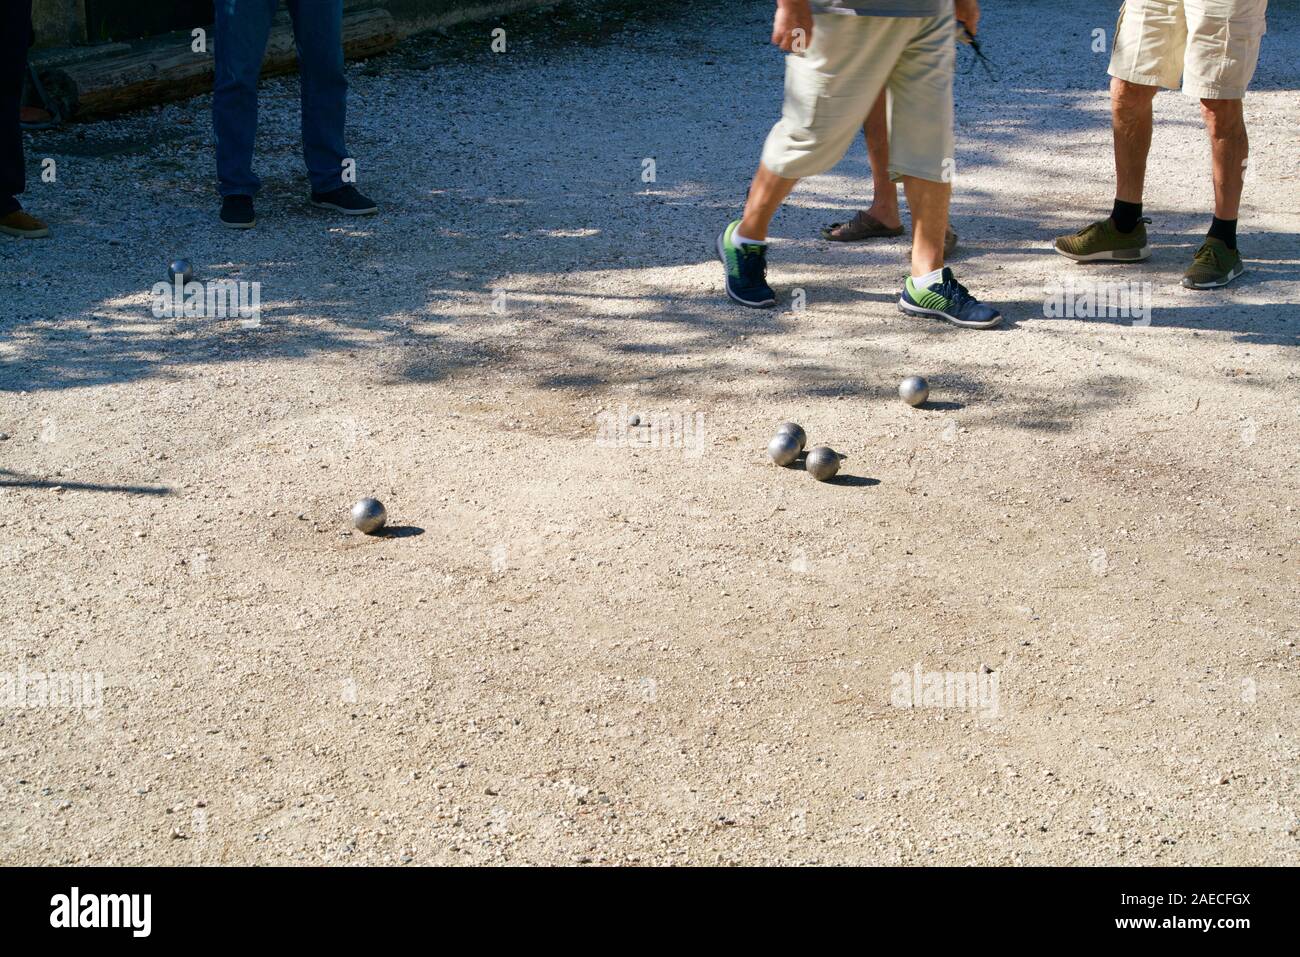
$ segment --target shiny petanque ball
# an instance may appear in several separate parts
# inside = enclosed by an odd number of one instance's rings
[[[798,445],[798,450],[802,451],[806,444],[807,438],[805,430],[799,425],[793,422],[784,422],[777,428],[777,435],[786,434],[793,436]]]
[[[767,450],[769,458],[776,464],[780,466],[787,466],[797,458],[802,449],[802,442],[791,432],[778,432],[770,442]]]
[[[384,527],[387,519],[386,509],[382,503],[374,498],[366,498],[359,501],[352,507],[351,514],[352,522],[355,528],[366,534],[374,534]]]
[[[809,451],[805,460],[805,468],[817,481],[826,481],[833,477],[837,474],[843,456],[826,446],[818,446]]]
[[[190,282],[193,278],[193,268],[190,262],[186,259],[179,259],[170,263],[168,267],[168,274],[170,279],[174,281],[179,277],[182,282]]]
[[[909,376],[900,382],[899,391],[900,398],[911,406],[919,406],[927,400],[929,393],[929,384],[922,376]]]

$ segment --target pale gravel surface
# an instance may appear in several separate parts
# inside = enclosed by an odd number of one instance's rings
[[[251,236],[214,228],[205,99],[36,139],[30,154],[58,159],[59,183],[33,185],[28,203],[55,223],[54,242],[0,245],[0,556],[0,670],[102,671],[107,684],[102,712],[0,709],[0,862],[33,863],[1298,863],[1297,472],[1300,429],[1297,10],[1276,2],[1250,115],[1256,159],[1241,241],[1253,271],[1226,293],[1190,293],[1176,283],[1208,217],[1208,159],[1195,103],[1163,94],[1147,202],[1160,248],[1147,266],[1082,271],[1044,251],[1051,237],[1105,211],[1111,194],[1104,61],[1086,46],[1117,4],[988,2],[985,41],[1005,77],[959,81],[959,271],[983,298],[1003,304],[1014,322],[1000,333],[970,333],[904,319],[894,308],[905,245],[837,248],[815,239],[817,226],[846,216],[868,189],[861,145],[831,174],[805,184],[776,223],[773,282],[807,290],[808,311],[745,312],[723,301],[711,238],[737,207],[780,96],[781,57],[766,47],[768,4],[734,5],[724,31],[679,13],[595,47],[544,46],[417,68],[419,41],[374,70],[354,65],[351,142],[382,218],[344,223],[303,207],[294,80],[266,86],[259,163],[267,184]],[[177,254],[193,257],[202,274],[263,282],[267,326],[153,320],[146,292]],[[1042,287],[1070,275],[1155,282],[1155,324],[1042,318]],[[996,669],[1000,715],[889,707],[890,675],[919,663],[928,670]],[[706,454],[597,447],[594,414],[621,408],[705,417]],[[772,426],[790,417],[850,456],[840,486],[763,464]],[[372,491],[420,535],[379,540],[341,535],[350,501]],[[913,412],[891,396],[900,377],[928,374],[941,407]],[[642,158],[656,158],[658,182],[640,183]]]

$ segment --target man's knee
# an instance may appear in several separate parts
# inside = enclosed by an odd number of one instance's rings
[[[215,72],[213,88],[214,95],[222,100],[237,99],[256,99],[258,94],[258,82],[261,72],[220,67]]]
[[[1201,103],[1203,116],[1210,134],[1213,138],[1231,138],[1240,134],[1244,127],[1244,118],[1241,100],[1217,99],[1201,98]]]
[[[1112,104],[1116,112],[1124,113],[1135,112],[1143,112],[1150,109],[1153,100],[1158,88],[1154,86],[1138,84],[1117,77],[1112,78],[1111,89]]]

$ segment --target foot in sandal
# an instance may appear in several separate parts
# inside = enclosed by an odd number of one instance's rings
[[[869,211],[859,211],[852,220],[846,223],[833,223],[821,230],[822,237],[828,241],[839,242],[858,242],[874,238],[898,237],[905,233],[901,223],[895,227],[888,226]],[[958,237],[950,223],[945,230],[944,250],[945,256],[950,256],[958,243]]]
[[[872,238],[901,236],[904,230],[901,224],[891,227],[880,221],[868,211],[860,211],[847,223],[833,223],[821,230],[823,238],[836,242],[857,242]]]

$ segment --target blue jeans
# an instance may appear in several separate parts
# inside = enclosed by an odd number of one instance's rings
[[[0,0],[0,217],[22,209],[16,197],[24,191],[26,185],[24,147],[20,123],[21,92],[27,67],[27,51],[32,38],[30,0]]]
[[[257,118],[258,80],[273,19],[280,0],[215,0],[215,72],[213,108],[217,171],[220,195],[255,195],[261,184],[252,167]],[[347,155],[344,138],[347,87],[342,42],[342,0],[286,0],[294,26],[301,85],[301,124],[304,155],[313,192],[326,192],[342,187],[342,164]]]

